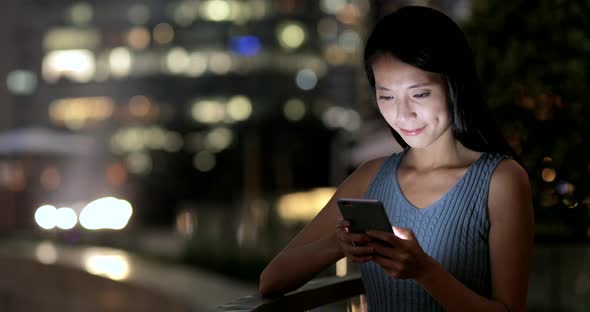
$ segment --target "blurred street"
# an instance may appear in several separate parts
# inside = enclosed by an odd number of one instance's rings
[[[2,278],[0,285],[0,311],[103,311],[107,309],[114,311],[203,311],[240,297],[255,293],[258,287],[254,284],[236,280],[217,274],[201,270],[143,258],[123,250],[103,247],[72,247],[57,245],[48,241],[38,243],[12,240],[0,242],[0,258]],[[116,282],[107,287],[111,288],[112,298],[104,302],[106,288],[101,286],[103,277]],[[82,272],[86,272],[97,277],[93,278],[80,278]],[[144,302],[148,296],[153,296],[151,305]],[[172,301],[173,306],[167,306]]]

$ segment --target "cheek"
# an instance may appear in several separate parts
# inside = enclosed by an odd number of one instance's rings
[[[446,108],[447,107],[437,107],[434,109],[424,109],[419,112],[418,111],[418,116],[422,116],[423,119],[425,119],[440,123],[447,123],[449,119],[449,114]]]
[[[378,107],[380,112],[384,118],[388,121],[392,121],[395,117],[395,108],[391,105],[386,104],[388,103],[381,103],[383,104],[378,104]]]

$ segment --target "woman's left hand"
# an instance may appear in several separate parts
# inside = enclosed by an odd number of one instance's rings
[[[373,261],[380,265],[387,274],[395,278],[404,279],[412,278],[417,279],[425,275],[434,260],[424,252],[411,229],[397,227],[393,227],[394,234],[381,231],[368,231],[367,235],[372,238],[382,242],[371,242],[370,244],[374,249],[375,253]]]

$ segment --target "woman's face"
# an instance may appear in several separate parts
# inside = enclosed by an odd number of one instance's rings
[[[430,145],[442,136],[453,136],[450,129],[451,119],[448,111],[446,89],[442,78],[437,74],[425,71],[405,63],[390,55],[381,55],[376,58],[372,65],[375,81],[376,99],[381,113],[390,126],[400,135],[409,146],[416,148],[422,148]]]

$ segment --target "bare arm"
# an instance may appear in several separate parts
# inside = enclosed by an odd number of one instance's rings
[[[301,286],[317,274],[343,257],[344,253],[337,242],[336,232],[341,216],[336,204],[338,197],[363,197],[369,185],[384,159],[382,158],[365,163],[349,176],[338,188],[335,194],[317,216],[298,233],[292,240],[267,266],[260,275],[259,290],[263,296],[271,296],[284,294]]]
[[[435,264],[431,272],[419,280],[423,287],[449,311],[507,311],[514,312],[526,310],[528,283],[533,240],[533,228],[534,224],[530,185],[527,173],[514,161],[510,160],[501,162],[495,171],[491,181],[488,200],[488,208],[490,225],[489,240],[492,292],[491,300],[482,297],[467,288],[458,281],[439,264]]]

